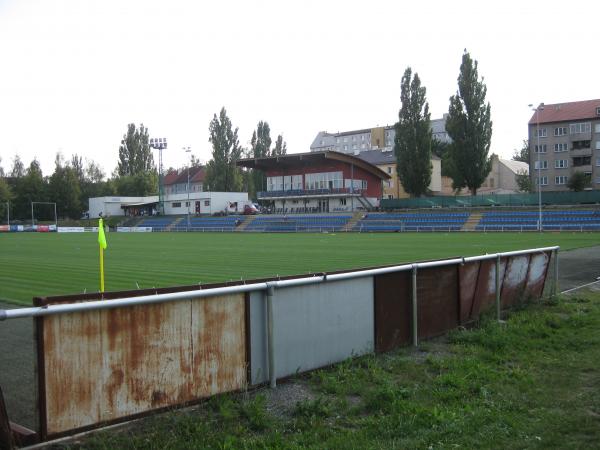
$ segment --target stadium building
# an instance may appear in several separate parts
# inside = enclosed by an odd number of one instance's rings
[[[264,171],[266,178],[266,190],[257,193],[258,200],[262,203],[270,203],[276,212],[292,213],[303,212],[346,212],[371,209],[378,206],[383,194],[383,181],[389,180],[391,176],[376,166],[356,156],[333,151],[322,151],[270,157],[241,159],[237,162],[238,166]]]

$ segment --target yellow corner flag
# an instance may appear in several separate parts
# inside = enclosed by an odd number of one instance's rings
[[[107,244],[104,230],[103,219],[100,217],[98,227],[98,239],[100,258],[100,292],[104,292],[104,272],[103,251],[107,248]]]

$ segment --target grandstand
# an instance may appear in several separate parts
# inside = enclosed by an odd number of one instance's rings
[[[245,216],[235,215],[230,216],[214,217],[192,217],[190,220],[190,225],[188,230],[187,223],[187,219],[183,217],[180,222],[176,223],[171,229],[175,231],[234,231],[238,225],[242,223],[245,219]]]
[[[362,232],[385,232],[414,231],[457,231],[461,230],[470,214],[467,212],[430,212],[428,213],[369,213],[355,224],[352,230]]]
[[[312,214],[308,215],[297,215],[289,216],[285,215],[263,216],[257,217],[246,227],[245,231],[264,232],[295,232],[299,231],[328,232],[341,231],[352,217],[352,214],[330,214],[326,215],[320,214]]]
[[[177,216],[150,216],[141,220],[137,225],[139,227],[152,227],[152,231],[166,231],[168,227],[172,225],[178,218]]]
[[[542,214],[542,226],[543,230],[552,231],[572,230],[573,231],[600,231],[600,210],[596,209],[592,210],[562,210],[544,211]],[[490,211],[483,213],[481,219],[476,227],[476,231],[529,231],[538,229],[539,211]]]

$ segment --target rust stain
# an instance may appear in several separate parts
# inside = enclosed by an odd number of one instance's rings
[[[158,407],[167,404],[169,399],[165,392],[159,391],[153,391],[151,399],[151,403],[152,407]]]
[[[481,263],[473,305],[472,316],[476,317],[487,310],[495,304],[495,271],[496,261],[494,260],[481,261]],[[501,258],[500,263],[500,289],[502,289],[502,282],[507,264],[507,258]]]

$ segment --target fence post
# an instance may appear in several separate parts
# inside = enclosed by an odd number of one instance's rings
[[[268,357],[268,364],[269,374],[270,388],[276,388],[275,358],[275,346],[273,328],[274,328],[273,315],[273,304],[274,286],[267,284],[266,296],[267,304],[267,335]]]
[[[559,263],[559,250],[558,248],[554,250],[554,269],[553,280],[552,291],[552,295],[554,298],[557,294],[558,290],[558,285]]]
[[[497,320],[501,322],[501,315],[500,292],[500,255],[498,254],[496,258],[495,275],[495,288],[496,304]]]
[[[417,265],[413,263],[412,270],[412,336],[413,346],[418,347],[418,327],[417,322],[418,318],[417,303]]]

